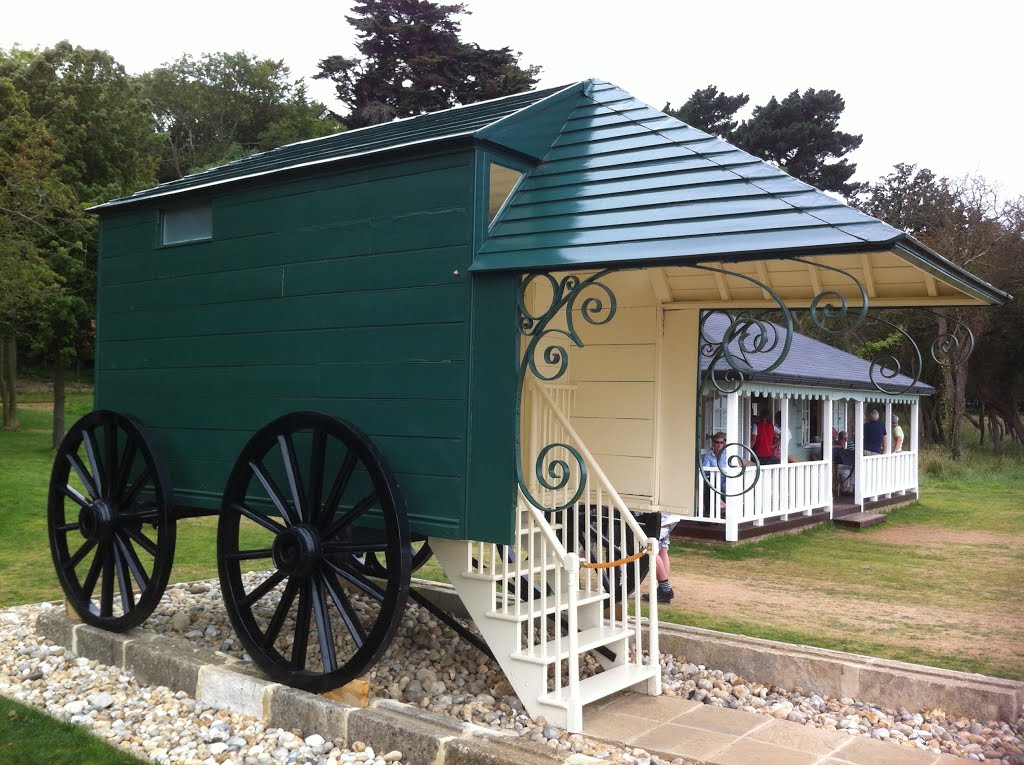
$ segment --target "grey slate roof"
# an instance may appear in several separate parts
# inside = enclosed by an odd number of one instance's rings
[[[789,353],[780,366],[768,373],[754,372],[746,375],[748,380],[839,390],[858,390],[875,392],[879,390],[870,379],[871,362],[800,333],[794,333]],[[703,337],[713,343],[720,343],[730,323],[729,319],[719,311],[709,314],[703,326]],[[734,340],[730,347],[734,357],[741,369],[764,369],[778,358],[778,351],[749,355],[750,363],[745,365],[738,352],[738,343]],[[913,382],[906,374],[884,379],[877,369],[875,375],[885,391],[902,391]],[[933,395],[936,388],[919,381],[906,394]],[[715,368],[716,377],[722,377],[730,368],[727,362],[719,360]],[[702,354],[700,358],[700,370],[703,375],[711,360]],[[776,324],[771,324],[782,338],[783,328]]]

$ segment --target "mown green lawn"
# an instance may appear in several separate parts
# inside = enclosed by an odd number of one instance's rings
[[[69,723],[60,722],[37,710],[0,697],[0,762],[21,765],[55,765],[64,763],[78,765],[138,765],[140,760],[107,744],[80,727]]]

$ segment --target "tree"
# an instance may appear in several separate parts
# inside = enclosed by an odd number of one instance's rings
[[[861,145],[863,137],[838,130],[839,121],[845,108],[845,101],[837,91],[808,89],[802,94],[796,89],[780,101],[773,96],[767,104],[755,107],[750,118],[738,124],[734,116],[750,99],[744,94],[728,96],[711,85],[694,92],[678,110],[672,112],[666,104],[666,112],[690,124],[718,135],[746,151],[770,162],[791,175],[820,189],[836,192],[848,196],[856,191],[857,184],[848,183],[857,168],[844,156]]]
[[[535,85],[539,67],[519,65],[519,54],[508,48],[488,49],[460,40],[461,25],[453,16],[468,13],[464,4],[443,5],[425,0],[360,0],[347,20],[357,31],[357,56],[350,58],[339,55],[329,56],[320,61],[316,78],[334,81],[338,97],[351,111],[344,121],[351,127],[358,127],[525,91]]]
[[[244,52],[205,54],[197,58],[188,55],[142,76],[143,92],[151,104],[152,114],[161,143],[158,179],[164,181],[176,179],[196,170],[235,159],[251,152],[270,149],[284,144],[337,132],[342,126],[330,117],[326,106],[308,99],[304,81],[290,79],[290,69],[280,60],[260,59]]]
[[[837,91],[808,89],[802,95],[795,89],[780,102],[773,96],[766,105],[755,107],[752,116],[736,129],[734,135],[737,145],[753,154],[771,162],[795,177],[821,189],[849,196],[856,190],[856,184],[847,183],[857,168],[843,156],[862,145],[862,136],[849,134],[838,129],[839,120],[845,108],[845,101]]]
[[[678,110],[672,110],[668,102],[663,110],[667,114],[703,131],[714,134],[729,141],[739,124],[734,118],[737,112],[749,103],[749,96],[742,93],[730,96],[718,90],[715,85],[710,85],[705,88],[696,90]]]
[[[949,259],[995,285],[1011,289],[1024,283],[1024,198],[1003,199],[998,189],[981,177],[969,176],[954,180],[936,177],[931,171],[902,163],[892,173],[859,191],[857,203],[860,208],[906,230]],[[950,337],[959,321],[971,330],[976,340],[977,355],[968,363],[965,345],[953,346],[949,354],[940,355],[936,381],[941,391],[940,418],[952,459],[963,457],[963,424],[969,390],[1000,414],[1017,438],[1024,444],[1024,425],[1020,421],[1017,405],[1021,384],[1018,345],[1020,310],[1013,302],[995,310],[945,309],[931,321],[936,338]]]
[[[54,366],[54,433],[63,421],[64,394],[63,389],[64,370],[76,360],[89,360],[92,351],[95,278],[96,225],[93,218],[80,214],[83,207],[124,195],[153,183],[155,136],[148,107],[137,82],[105,51],[85,49],[64,41],[43,51],[0,51],[0,82],[7,82],[23,96],[30,118],[44,122],[60,161],[49,174],[68,189],[74,202],[67,214],[55,216],[46,223],[51,236],[37,249],[49,268],[55,273],[61,289],[54,299],[38,305],[23,343],[38,361]]]
[[[18,427],[16,388],[17,340],[31,337],[31,328],[47,309],[60,302],[62,295],[61,279],[51,268],[43,254],[47,249],[58,251],[67,249],[55,231],[81,215],[74,194],[58,177],[62,160],[43,120],[31,118],[25,97],[8,81],[0,80],[0,284],[3,288],[0,292],[0,391],[4,428]]]

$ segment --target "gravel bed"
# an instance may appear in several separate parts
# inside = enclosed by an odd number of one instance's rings
[[[316,733],[268,729],[260,721],[220,710],[164,688],[141,687],[129,673],[85,659],[64,658],[64,649],[35,636],[32,627],[36,613],[53,606],[43,604],[0,611],[0,694],[44,708],[52,714],[85,725],[120,746],[161,763],[260,765],[273,762],[323,764],[401,761],[401,752],[378,753],[356,741],[349,750],[340,742],[323,741]],[[622,748],[568,732],[528,716],[495,662],[473,648],[425,610],[410,603],[389,650],[368,675],[371,697],[395,699],[465,721],[509,731],[546,746],[621,762],[658,765],[661,761],[638,749]],[[661,655],[664,694],[805,724],[972,759],[1024,765],[1024,714],[1012,723],[947,717],[941,710],[919,711],[880,708],[850,698],[834,699],[745,680],[735,674],[688,663],[684,657]],[[205,643],[213,650],[247,659],[230,626],[216,580],[169,587],[156,611],[143,626],[149,630]],[[599,671],[594,663],[586,671]]]

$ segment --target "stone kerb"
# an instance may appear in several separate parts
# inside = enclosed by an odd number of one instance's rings
[[[400,750],[409,765],[604,765],[605,761],[583,755],[558,752],[519,739],[515,734],[456,721],[392,700],[374,699],[369,708],[352,708],[340,702],[268,681],[254,667],[237,659],[193,646],[182,639],[154,635],[138,628],[118,635],[75,622],[56,609],[39,615],[35,629],[42,636],[66,648],[73,655],[82,656],[132,671],[141,683],[184,691],[197,700],[264,720],[268,726],[300,730],[349,744],[363,740],[382,750]]]
[[[970,673],[966,673],[824,649],[753,638],[662,622],[659,631],[661,652],[686,657],[688,662],[733,672],[748,679],[788,689],[798,688],[836,698],[850,697],[887,707],[923,711],[939,708],[949,715],[1015,721],[1024,706],[1024,683]],[[463,607],[454,588],[440,583],[416,582],[417,589],[444,609],[459,614]]]

